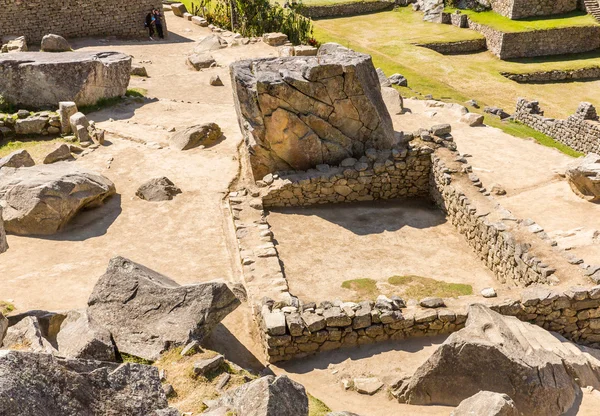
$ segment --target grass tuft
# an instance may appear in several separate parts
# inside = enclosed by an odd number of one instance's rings
[[[132,363],[137,364],[152,365],[153,363],[154,362],[143,358],[121,352],[120,351],[120,355],[123,363]]]
[[[12,303],[5,301],[1,301],[0,299],[0,313],[4,314],[2,315],[7,315],[12,312],[16,309],[14,305]]]
[[[332,410],[321,401],[308,393],[309,403],[309,416],[324,416]]]
[[[455,297],[473,294],[473,290],[472,285],[456,283],[449,283],[425,277],[413,275],[395,276],[389,278],[388,282],[395,286],[400,286],[404,288],[403,295],[409,298],[420,299],[426,297]]]
[[[380,294],[375,280],[368,278],[363,278],[361,279],[357,279],[344,281],[341,286],[342,288],[351,290],[356,293],[355,298],[359,300],[373,299]]]

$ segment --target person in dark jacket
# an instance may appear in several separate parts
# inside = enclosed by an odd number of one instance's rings
[[[150,40],[153,40],[154,32],[154,22],[153,11],[152,11],[146,15],[145,22],[145,27],[148,29]]]
[[[154,18],[154,22],[156,29],[156,30],[160,39],[164,39],[164,34],[163,30],[162,17],[159,10],[154,8],[153,13]]]

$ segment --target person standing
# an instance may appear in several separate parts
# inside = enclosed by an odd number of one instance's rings
[[[154,32],[154,18],[153,11],[152,11],[146,15],[145,22],[145,27],[148,29],[149,35],[150,40],[153,40]]]
[[[154,17],[154,21],[156,29],[157,32],[160,39],[164,39],[163,25],[162,21],[162,17],[159,10],[158,9],[154,9],[153,13]]]

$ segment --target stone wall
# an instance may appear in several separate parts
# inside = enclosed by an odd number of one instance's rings
[[[588,103],[581,103],[576,112],[565,120],[546,118],[537,101],[528,101],[522,98],[519,98],[514,116],[516,120],[551,137],[555,140],[583,153],[600,153],[600,124],[594,106]]]
[[[471,40],[437,43],[417,44],[416,46],[424,47],[445,55],[458,54],[464,54],[481,52],[486,50],[486,39],[475,39]]]
[[[586,52],[600,48],[600,26],[583,26],[521,32],[501,32],[491,27],[480,24],[469,18],[469,28],[479,32],[486,37],[488,49],[501,59],[508,59],[577,53]]]
[[[343,161],[341,166],[331,167],[325,165],[308,172],[295,172],[289,175],[281,174],[269,189],[268,194],[262,198],[265,207],[304,206],[326,203],[333,203],[425,196],[429,194],[429,176],[432,148],[415,142],[410,143],[408,147],[401,150],[383,151],[369,150],[366,156],[359,159],[350,158]]]
[[[60,35],[66,38],[72,38],[94,36],[115,36],[123,38],[147,38],[147,31],[144,26],[145,16],[153,8],[159,8],[162,12],[162,2],[158,0],[119,1],[115,0],[0,0],[0,39],[5,36],[25,36],[28,43],[33,44],[39,44],[43,36],[50,33]],[[164,26],[166,33],[166,22]]]
[[[520,19],[537,16],[547,16],[567,13],[579,9],[578,0],[491,0],[487,1],[479,0],[476,2],[486,6],[490,5],[495,12],[511,19]],[[479,6],[477,3],[475,6]]]
[[[19,118],[17,113],[13,115],[0,113],[0,139],[6,139],[16,135],[41,135],[45,136],[50,135],[59,135],[61,131],[61,126],[59,114],[52,112],[44,111]]]
[[[372,1],[362,1],[356,2],[335,4],[331,5],[311,6],[306,5],[300,11],[303,15],[314,19],[321,18],[339,17],[346,16],[369,13],[391,9],[396,2],[392,0],[374,0]]]
[[[521,83],[544,83],[564,81],[583,80],[595,80],[600,79],[600,67],[594,66],[585,68],[570,70],[558,70],[544,71],[525,73],[521,73],[501,72],[501,75],[511,80]]]

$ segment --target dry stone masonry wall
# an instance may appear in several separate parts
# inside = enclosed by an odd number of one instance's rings
[[[566,13],[578,9],[578,0],[491,0],[489,2],[493,10],[498,13],[511,19],[520,19],[537,16],[547,16]]]
[[[569,116],[566,120],[546,118],[537,101],[529,101],[522,98],[519,98],[514,116],[516,120],[525,124],[532,128],[545,134],[577,151],[584,153],[596,153],[600,152],[600,123],[595,109],[593,105],[589,103],[581,103],[575,114]]]
[[[125,38],[147,38],[147,31],[144,27],[145,16],[151,9],[156,8],[162,11],[162,2],[158,0],[119,1],[115,0],[28,0],[24,1],[6,0],[0,0],[0,39],[6,36],[25,36],[28,43],[39,44],[43,36],[52,33],[68,38],[95,36],[115,36]]]
[[[313,19],[324,18],[348,16],[376,12],[391,9],[394,5],[395,1],[391,0],[370,0],[366,1],[363,1],[344,3],[329,5],[307,5],[303,6],[300,12],[305,16]]]
[[[486,50],[486,39],[475,39],[471,40],[451,42],[445,42],[433,43],[419,44],[415,45],[430,49],[442,54],[464,54],[480,52]]]
[[[569,70],[557,70],[522,73],[501,72],[501,75],[511,80],[521,83],[543,83],[563,81],[586,80],[593,80],[600,79],[600,67],[595,66],[591,67]]]

